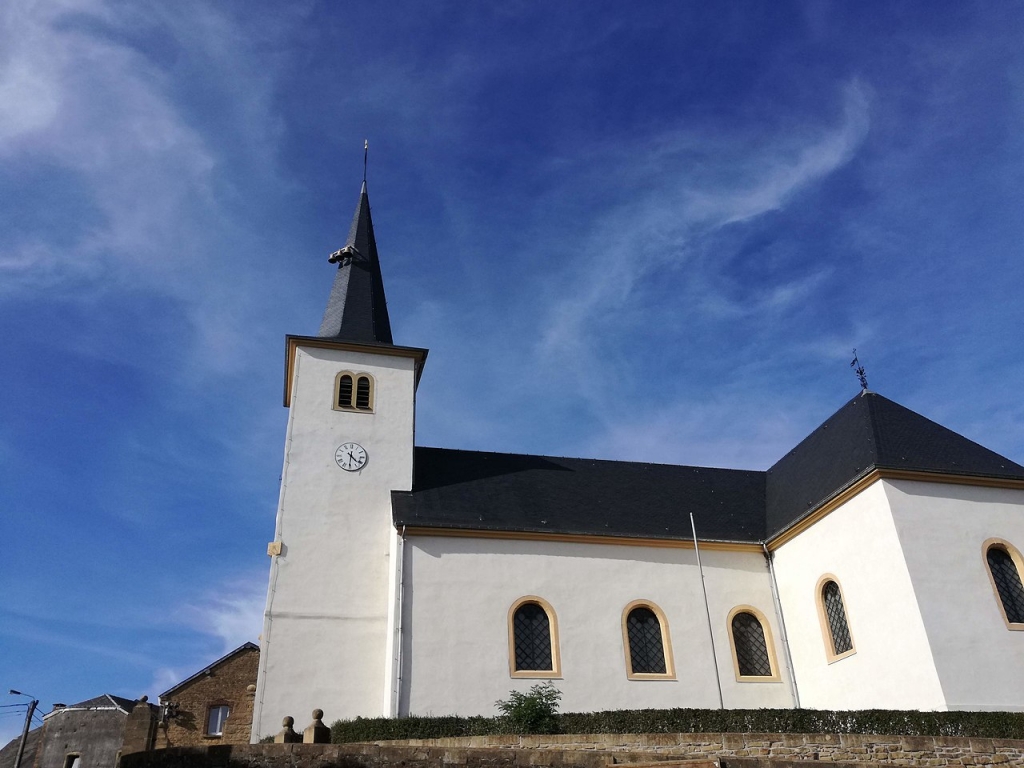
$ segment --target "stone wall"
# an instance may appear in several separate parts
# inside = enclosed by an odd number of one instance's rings
[[[254,647],[244,648],[177,687],[168,698],[168,703],[177,705],[177,714],[168,720],[158,741],[158,746],[196,746],[218,744],[247,744],[250,739],[255,691],[259,661],[259,649]],[[210,706],[227,705],[230,709],[221,736],[206,734],[207,720]]]
[[[763,758],[861,762],[888,765],[945,767],[1004,764],[1008,766],[1024,766],[1024,741],[996,739],[919,736],[893,736],[862,734],[675,733],[671,734],[576,734],[517,736],[494,736],[379,742],[378,745],[446,748],[512,748],[539,750],[603,751],[613,754],[623,752],[672,757],[700,758],[713,757]]]
[[[115,765],[117,757],[122,745],[126,715],[121,710],[111,707],[85,709],[69,708],[58,710],[53,716],[48,716],[42,728],[41,741],[32,765],[38,768],[64,768],[69,755],[79,754],[81,768],[110,768]]]
[[[601,768],[613,764],[638,764],[636,768],[675,764],[691,768],[780,768],[819,765],[861,767],[885,765],[920,766],[1024,766],[1024,741],[943,737],[914,737],[814,734],[690,734],[503,736],[336,745],[300,744],[265,744],[168,749],[123,756],[120,768],[359,768],[552,768]]]

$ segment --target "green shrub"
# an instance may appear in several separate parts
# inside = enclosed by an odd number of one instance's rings
[[[558,733],[557,710],[562,693],[549,681],[532,686],[528,693],[511,690],[507,700],[500,700],[496,703],[508,732],[518,734]]]
[[[343,743],[387,740],[426,739],[486,735],[497,734],[499,730],[496,725],[496,719],[487,717],[432,716],[412,716],[401,718],[364,718],[358,717],[353,720],[338,720],[331,725],[332,743]]]
[[[1024,739],[1024,712],[930,712],[879,710],[839,711],[799,709],[722,710],[714,709],[622,710],[600,712],[556,714],[558,701],[555,697],[549,722],[524,719],[537,731],[523,728],[503,709],[500,717],[423,717],[356,719],[332,724],[332,740],[336,743],[350,742],[490,735],[513,732],[522,733],[550,732],[587,734],[606,733],[846,733]],[[530,697],[528,693],[511,695],[505,705],[513,706],[520,697]]]

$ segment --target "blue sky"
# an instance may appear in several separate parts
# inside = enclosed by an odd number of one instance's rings
[[[437,3],[109,2],[102,0],[17,0],[0,7],[0,384],[8,396],[0,413],[0,509],[5,542],[0,599],[0,685],[66,704],[102,693],[151,697],[259,632],[287,413],[281,406],[284,334],[315,334],[334,274],[325,257],[343,243],[360,188],[363,139],[370,141],[369,189],[396,342],[432,350],[419,392],[417,439],[423,445],[765,469],[859,390],[848,363],[856,346],[873,389],[1020,462],[1024,460],[1024,407],[1021,403],[1024,260],[1024,4],[1006,3]],[[0,708],[0,739],[15,735],[18,716]]]

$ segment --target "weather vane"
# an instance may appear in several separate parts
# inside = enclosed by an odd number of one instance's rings
[[[855,369],[855,373],[857,376],[863,391],[867,391],[868,385],[865,369],[858,359],[856,347],[853,351],[854,358],[850,363],[850,367]]]
[[[363,182],[366,183],[367,171],[368,144],[368,140],[364,139],[364,171]]]

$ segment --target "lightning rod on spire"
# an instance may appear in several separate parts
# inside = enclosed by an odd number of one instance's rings
[[[862,389],[862,391],[867,391],[868,385],[865,369],[858,359],[856,347],[853,351],[853,359],[850,363],[850,367],[854,368]]]
[[[366,183],[367,171],[368,144],[368,140],[364,139],[364,171],[363,182]]]

